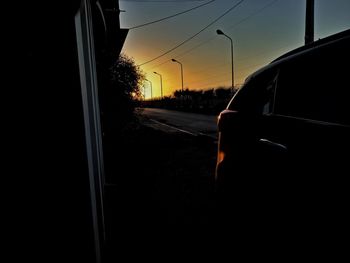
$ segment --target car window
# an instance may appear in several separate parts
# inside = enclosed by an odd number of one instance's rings
[[[350,61],[349,50],[350,45],[349,40],[340,42],[339,41],[326,46],[320,47],[310,52],[306,53],[287,62],[281,67],[276,96],[275,112],[279,114],[296,117],[345,124],[349,124],[349,114],[350,110],[349,95],[350,84],[349,75],[349,65]]]
[[[247,81],[246,81],[244,85],[238,90],[231,101],[228,106],[228,109],[236,111],[242,111],[248,105],[244,105],[250,103],[249,99],[251,95],[250,96],[251,90],[250,92],[251,88],[250,82],[251,84],[251,79]]]
[[[258,82],[262,83],[262,92],[261,96],[262,100],[262,113],[265,114],[269,114],[273,113],[274,109],[274,103],[276,84],[277,84],[278,72],[274,71],[275,72],[270,73],[266,76],[264,76],[264,79]]]
[[[268,69],[251,78],[241,89],[234,98],[229,106],[229,109],[234,110],[250,113],[263,114],[267,114],[272,113],[274,104],[273,102],[277,78],[277,69]]]

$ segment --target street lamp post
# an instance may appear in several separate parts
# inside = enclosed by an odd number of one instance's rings
[[[233,55],[233,42],[232,38],[227,35],[222,31],[218,29],[217,31],[216,31],[218,35],[223,35],[229,39],[231,43],[231,60],[232,76],[232,92],[234,89],[234,70]]]
[[[144,80],[147,81],[150,83],[151,93],[151,100],[153,98],[152,91],[152,82],[150,80],[146,79]]]
[[[156,74],[160,76],[161,86],[161,99],[163,97],[163,93],[162,82],[162,75],[156,72],[153,73]]]
[[[182,94],[184,90],[183,72],[183,67],[182,63],[174,59],[172,59],[172,61],[177,63],[180,64],[181,68],[181,73],[182,87]]]

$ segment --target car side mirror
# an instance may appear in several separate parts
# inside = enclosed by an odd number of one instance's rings
[[[230,129],[234,128],[231,126],[238,122],[242,115],[237,111],[227,110],[227,109],[223,111],[222,111],[219,116],[218,119],[218,131],[220,132],[224,130]]]

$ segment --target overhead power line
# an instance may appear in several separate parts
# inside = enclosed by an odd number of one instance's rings
[[[209,4],[217,0],[211,0],[207,2],[189,9],[175,14],[173,15],[168,16],[154,21],[142,24],[135,26],[129,28],[129,30],[135,29],[143,27],[160,22],[177,16],[184,14],[199,8]],[[142,2],[144,2],[143,0]],[[169,2],[168,0],[167,2]],[[183,0],[182,2],[184,2]]]
[[[233,10],[245,1],[246,0],[242,0],[230,8],[217,18],[202,29],[198,32],[194,34],[194,35],[183,41],[174,47],[160,55],[154,58],[139,65],[140,66],[142,66],[149,63],[154,61],[166,55],[175,50],[181,46],[188,42],[194,38],[202,32],[211,26],[215,23]]]
[[[209,43],[211,41],[217,37],[212,37],[214,38],[211,38],[202,42],[188,50],[184,51],[184,52],[176,56],[175,58],[179,58],[182,57],[196,49],[204,45],[205,44]]]
[[[251,18],[260,13],[269,7],[273,5],[280,0],[272,0],[261,8],[257,10],[251,14],[238,21],[238,22],[233,25],[229,26],[230,30],[231,29],[250,19]],[[215,39],[216,39],[217,35],[206,40],[201,42],[197,45],[175,56],[174,58],[179,58],[185,56],[189,53],[193,51]],[[151,69],[156,68],[167,63],[171,61],[170,59],[167,60],[159,64],[152,67],[151,68]]]
[[[255,12],[240,20],[235,24],[230,26],[229,28],[231,29],[248,20],[254,16],[258,14],[267,8],[271,6],[280,0],[273,0],[259,9]],[[218,36],[214,36],[202,42],[188,50],[185,51],[179,55],[174,58],[177,58],[182,57],[187,54],[200,47],[208,43],[216,38]]]
[[[151,3],[166,3],[171,2],[169,3],[174,2],[202,2],[206,0],[162,0],[164,1],[160,0],[121,0],[119,1],[128,2],[134,2]]]
[[[275,4],[275,3],[280,0],[273,0],[256,11],[244,18],[240,20],[235,24],[230,26],[229,28],[231,29],[239,25],[249,19],[260,13],[269,7]],[[176,56],[175,57],[175,58],[179,58],[184,56],[191,52],[215,39],[216,39],[217,35],[206,40],[191,48]],[[169,58],[168,60],[164,61],[164,62],[152,67],[153,68],[151,69],[156,68],[167,63],[171,61]]]
[[[265,5],[261,8],[254,12],[250,15],[237,22],[237,23],[229,27],[231,29],[246,21],[247,20],[251,19],[250,18],[255,16],[256,15],[260,13],[269,7],[273,5],[280,0],[274,0]]]
[[[269,51],[261,52],[254,54],[239,60],[235,60],[238,62],[241,62],[254,58],[260,57],[267,54],[271,54],[271,53],[286,49],[286,48],[289,49],[295,48],[295,47],[294,43],[293,45],[288,44],[290,45],[284,45]],[[197,75],[198,73],[202,73],[208,71],[208,70],[212,71],[212,68],[220,68],[229,64],[226,63],[219,63],[221,64],[213,65],[206,67],[194,72],[191,72],[192,75]],[[252,68],[256,66],[269,64],[268,63],[270,62],[261,62],[257,64],[244,65],[246,66],[240,67],[240,71],[241,70]]]

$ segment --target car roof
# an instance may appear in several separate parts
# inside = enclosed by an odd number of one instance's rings
[[[345,38],[349,38],[350,36],[350,29],[343,31],[329,36],[318,40],[306,45],[299,47],[284,54],[275,59],[271,62],[265,66],[253,73],[249,76],[247,77],[246,82],[250,80],[249,79],[253,78],[257,75],[258,75],[262,72],[274,67],[279,64],[283,61],[287,60],[290,58],[305,52],[307,52],[317,47],[325,45]]]
[[[350,29],[343,31],[329,36],[318,40],[295,49],[284,54],[272,61],[271,63],[301,52],[326,44],[345,38],[350,37]]]

